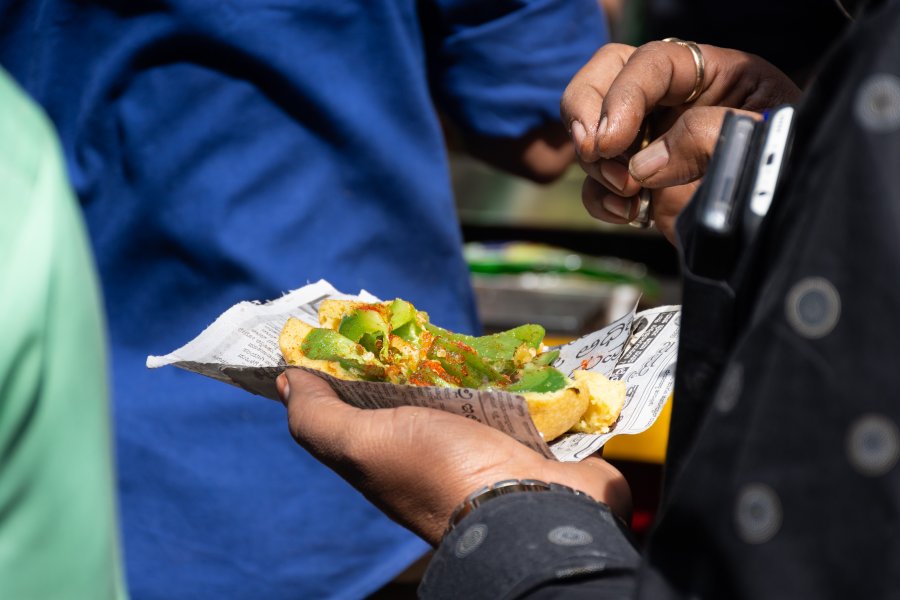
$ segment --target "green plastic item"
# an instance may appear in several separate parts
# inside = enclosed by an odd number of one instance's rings
[[[643,265],[612,258],[595,257],[579,253],[563,248],[526,242],[511,242],[500,244],[488,244],[472,242],[464,246],[465,257],[472,273],[490,275],[534,273],[551,273],[577,275],[601,282],[632,285],[641,290],[642,295],[652,299],[660,294],[659,281],[647,274]]]

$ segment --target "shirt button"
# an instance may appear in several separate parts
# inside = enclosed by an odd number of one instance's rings
[[[752,483],[744,486],[738,493],[734,514],[737,533],[742,540],[749,544],[760,544],[769,540],[780,530],[782,523],[782,508],[780,500],[775,491],[767,485],[760,483]]]
[[[481,546],[486,538],[488,533],[488,526],[480,522],[469,527],[462,533],[455,546],[454,553],[457,558],[463,558],[471,554]]]
[[[587,532],[572,526],[561,526],[553,529],[548,533],[547,539],[553,544],[563,546],[578,546],[587,545],[593,542],[592,536]]]
[[[794,284],[789,291],[786,297],[785,308],[787,321],[797,334],[810,339],[818,339],[830,333],[838,323],[841,310],[840,296],[834,285],[824,277],[807,277]]]
[[[857,91],[854,106],[854,115],[857,121],[863,128],[875,133],[887,133],[896,130],[900,125],[900,78],[892,74],[886,73],[877,73],[869,76],[861,85]]]
[[[734,409],[738,402],[742,391],[744,372],[743,365],[734,361],[728,367],[722,378],[719,388],[714,400],[714,405],[717,410],[722,413],[727,413]]]
[[[867,476],[878,476],[886,474],[894,467],[900,455],[900,436],[897,425],[888,417],[877,414],[866,414],[855,420],[849,428],[846,440],[846,448],[848,460],[853,468],[860,473]]]

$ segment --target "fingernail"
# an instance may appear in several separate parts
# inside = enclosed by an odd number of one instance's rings
[[[583,125],[578,121],[573,121],[571,124],[571,131],[572,137],[576,147],[576,151],[580,151],[581,147],[586,136],[586,131]]]
[[[619,191],[623,190],[626,182],[628,173],[625,166],[615,162],[605,161],[600,163],[600,173],[609,184]]]
[[[277,378],[282,381],[282,385],[277,386],[278,391],[281,402],[286,405],[290,394],[290,386],[286,375],[287,374],[283,373]]]
[[[606,133],[608,126],[608,122],[607,117],[605,114],[601,119],[601,120],[598,126],[597,133],[598,138],[602,137]]]
[[[631,199],[610,195],[608,195],[602,199],[602,205],[604,209],[613,214],[624,219],[630,219],[631,207]]]
[[[631,173],[638,181],[642,181],[658,172],[667,165],[669,158],[669,154],[664,142],[661,140],[653,143],[643,150],[634,155],[630,162],[629,169]]]

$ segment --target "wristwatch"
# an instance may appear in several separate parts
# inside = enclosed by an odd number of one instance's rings
[[[501,481],[477,490],[465,498],[461,504],[454,510],[449,519],[448,526],[444,533],[444,537],[471,512],[486,502],[500,496],[513,493],[526,492],[540,492],[555,491],[568,493],[594,500],[590,495],[561,484],[547,482],[531,479],[520,480],[514,479]]]

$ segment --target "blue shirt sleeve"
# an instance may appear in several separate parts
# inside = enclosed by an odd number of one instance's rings
[[[493,0],[489,2],[476,2],[472,0],[435,0],[431,6],[431,14],[425,17],[426,29],[433,38],[429,42],[432,90],[439,108],[459,127],[468,132],[489,137],[518,137],[544,123],[558,119],[560,98],[570,79],[608,39],[605,19],[596,0]]]

